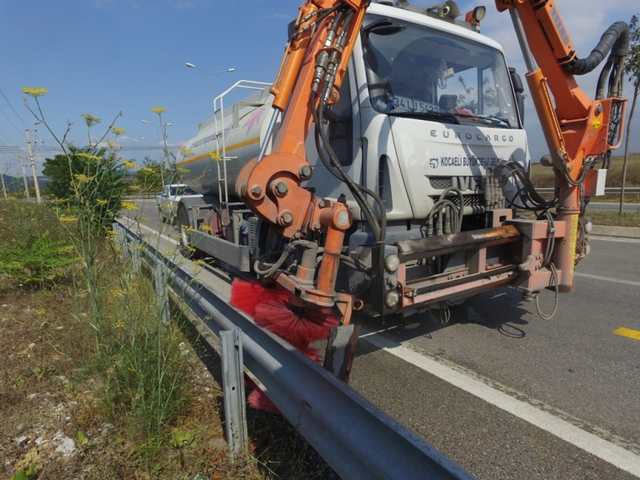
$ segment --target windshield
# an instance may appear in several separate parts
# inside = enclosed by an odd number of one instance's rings
[[[376,110],[391,115],[425,118],[451,123],[490,125],[503,128],[518,128],[519,124],[513,95],[505,61],[502,53],[493,48],[440,31],[398,20],[369,15],[363,30],[363,43],[371,103]]]
[[[184,186],[181,186],[177,187],[171,187],[170,190],[170,195],[173,196],[177,196],[192,195],[196,193],[196,192],[191,189],[190,187]]]

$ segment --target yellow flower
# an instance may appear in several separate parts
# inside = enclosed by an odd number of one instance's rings
[[[90,113],[85,113],[80,116],[84,119],[87,126],[90,127],[94,125],[98,124],[102,121],[101,120],[100,118]]]
[[[110,292],[112,296],[117,298],[121,298],[125,296],[125,293],[123,289],[118,288],[114,288]]]
[[[125,326],[124,320],[122,318],[118,318],[115,322],[114,324],[115,328],[119,330],[123,330]]]
[[[48,89],[44,87],[22,87],[22,91],[24,94],[29,95],[35,98],[36,97],[42,96],[48,93]]]
[[[159,114],[166,112],[166,108],[162,106],[156,106],[152,108],[151,107],[151,111],[154,113]]]
[[[59,217],[59,221],[64,224],[70,224],[74,223],[78,220],[77,217],[68,215],[62,215]]]
[[[129,160],[125,160],[123,163],[126,168],[128,169],[132,169],[136,168],[136,163],[133,161]]]
[[[94,177],[90,177],[84,174],[77,174],[73,176],[75,177],[75,179],[81,184],[90,182],[93,178]]]
[[[117,136],[123,135],[125,133],[125,129],[120,127],[113,127],[112,130],[113,134]]]
[[[138,208],[138,206],[133,202],[128,201],[125,201],[121,202],[121,208],[125,210],[132,211],[137,210]]]
[[[88,160],[91,160],[98,161],[102,158],[96,155],[84,152],[79,152],[74,154],[78,157],[84,158]]]

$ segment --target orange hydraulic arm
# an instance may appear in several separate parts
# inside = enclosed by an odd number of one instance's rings
[[[322,306],[338,306],[344,315],[346,324],[351,311],[351,296],[336,294],[335,283],[346,230],[353,224],[346,204],[317,198],[300,184],[310,178],[313,172],[305,153],[305,142],[314,122],[314,116],[322,104],[333,104],[336,100],[352,50],[360,30],[369,0],[307,0],[301,7],[285,53],[277,79],[272,88],[274,113],[270,125],[272,129],[278,114],[283,114],[281,126],[273,139],[271,154],[265,156],[261,155],[243,168],[235,188],[249,206],[265,220],[278,227],[282,236],[305,250],[295,274],[275,273],[274,280],[306,301]],[[317,244],[306,240],[323,238],[323,256],[316,275]]]
[[[597,173],[593,168],[600,159],[606,167],[611,150],[617,147],[621,135],[625,101],[621,96],[622,84],[622,63],[629,43],[625,24],[615,24],[606,32],[598,46],[587,59],[578,59],[572,41],[552,0],[495,0],[499,11],[509,10],[528,69],[527,78],[531,93],[550,151],[555,172],[559,203],[558,220],[567,222],[567,235],[556,251],[555,261],[561,272],[560,287],[564,292],[572,289],[576,258],[579,218],[583,211],[584,199],[593,196]],[[587,73],[595,68],[613,48],[613,52],[602,73],[595,101],[577,85],[574,75]],[[604,85],[609,73],[609,96],[604,99]]]

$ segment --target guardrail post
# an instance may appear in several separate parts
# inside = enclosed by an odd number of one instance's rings
[[[120,225],[114,225],[113,227],[115,234],[115,239],[117,244],[120,248],[121,250],[124,249],[125,241],[125,233],[123,229]]]
[[[132,266],[133,273],[140,273],[141,269],[141,253],[142,245],[140,241],[134,241],[130,243]]]
[[[157,297],[158,308],[160,309],[161,319],[164,324],[168,323],[170,319],[169,302],[166,274],[162,264],[156,261],[153,274],[155,290]]]
[[[246,452],[248,448],[248,439],[245,398],[242,343],[239,329],[220,331],[220,336],[222,347],[222,368],[225,422],[226,430],[226,437],[232,459]]]

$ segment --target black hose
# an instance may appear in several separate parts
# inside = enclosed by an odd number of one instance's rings
[[[601,64],[611,51],[614,57],[625,57],[628,51],[630,38],[628,25],[624,22],[616,22],[609,27],[602,36],[596,47],[592,51],[587,58],[576,58],[572,61],[564,66],[565,70],[569,73],[576,75],[584,75],[593,71],[597,66]]]

